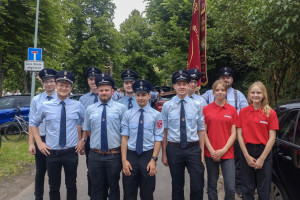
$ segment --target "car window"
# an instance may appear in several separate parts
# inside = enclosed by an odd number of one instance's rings
[[[13,98],[1,98],[0,101],[0,109],[8,109],[12,108],[14,100]]]
[[[19,98],[15,98],[14,107],[18,107],[16,106],[22,107],[26,107],[30,106],[30,96],[26,96]]]
[[[300,146],[300,115],[298,118],[298,121],[296,125],[297,125],[296,129],[295,140],[295,144]]]
[[[283,140],[293,143],[294,141],[294,137],[295,127],[297,123],[296,124],[298,117],[298,111],[293,111],[288,114],[288,115],[284,120],[280,127],[278,137]]]

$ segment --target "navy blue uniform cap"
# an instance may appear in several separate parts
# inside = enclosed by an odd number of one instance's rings
[[[55,78],[55,76],[57,72],[55,70],[47,68],[45,68],[41,70],[38,75],[39,75],[39,76],[42,80],[43,81],[50,78]]]
[[[121,77],[123,80],[124,81],[134,81],[138,78],[138,74],[134,71],[130,69],[126,69],[123,73],[122,71]]]
[[[75,82],[75,75],[74,77],[73,73],[70,72],[65,70],[64,70],[57,72],[55,76],[56,81],[59,82],[70,82],[68,83],[74,84]]]
[[[172,76],[172,84],[176,84],[177,81],[185,81],[189,83],[191,79],[191,77],[187,70],[179,70],[175,72],[174,72]]]
[[[85,73],[87,77],[91,77],[94,76],[94,77],[102,73],[103,72],[99,69],[95,67],[91,66],[92,67],[87,68],[85,72]]]
[[[200,71],[198,69],[192,68],[194,69],[189,69],[187,70],[191,77],[191,79],[198,81],[199,81],[202,75]]]
[[[145,80],[139,80],[135,81],[132,85],[132,88],[135,93],[140,92],[144,92],[148,93],[153,90],[153,86],[152,85],[149,81]]]
[[[221,68],[218,72],[219,77],[224,76],[229,76],[233,77],[234,73],[234,72],[231,68],[227,67],[222,67],[224,68]]]
[[[115,87],[115,83],[114,80],[111,76],[107,74],[102,73],[98,75],[95,78],[95,83],[97,87],[100,85],[108,85],[112,86],[113,89]]]

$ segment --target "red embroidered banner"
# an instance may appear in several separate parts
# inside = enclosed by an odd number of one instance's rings
[[[206,85],[208,80],[207,77],[206,53],[206,16],[205,7],[206,3],[205,0],[194,0],[193,7],[193,11],[191,27],[189,46],[188,60],[187,65],[187,69],[195,68],[201,71],[202,75],[201,79],[199,81],[198,86],[202,85]]]
[[[200,50],[201,68],[202,77],[201,80],[201,85],[205,86],[208,82],[207,71],[207,67],[206,52],[207,42],[206,35],[206,31],[207,27],[206,26],[207,22],[206,5],[206,0],[199,0],[201,1],[200,4]]]

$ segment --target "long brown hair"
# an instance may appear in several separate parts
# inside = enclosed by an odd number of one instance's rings
[[[254,82],[249,88],[248,93],[248,97],[247,97],[249,104],[253,104],[253,103],[250,98],[251,89],[255,86],[259,87],[261,89],[263,96],[262,103],[262,107],[263,111],[266,115],[268,118],[270,115],[270,113],[272,109],[269,105],[268,98],[268,96],[267,91],[265,85],[260,81],[256,81],[258,82]]]

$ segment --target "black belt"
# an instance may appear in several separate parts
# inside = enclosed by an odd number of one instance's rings
[[[91,148],[91,152],[92,151],[99,154],[104,155],[116,154],[121,153],[120,151],[120,147],[115,148],[111,149],[106,152],[101,151],[103,150],[95,149]]]
[[[62,155],[74,152],[76,151],[75,148],[76,147],[73,147],[71,148],[59,150],[49,150],[51,156],[52,155]]]
[[[188,142],[186,148],[189,147],[195,146],[199,146],[199,141],[194,141],[196,142]],[[174,146],[176,146],[181,147],[181,143],[169,142],[168,141],[167,145]]]

